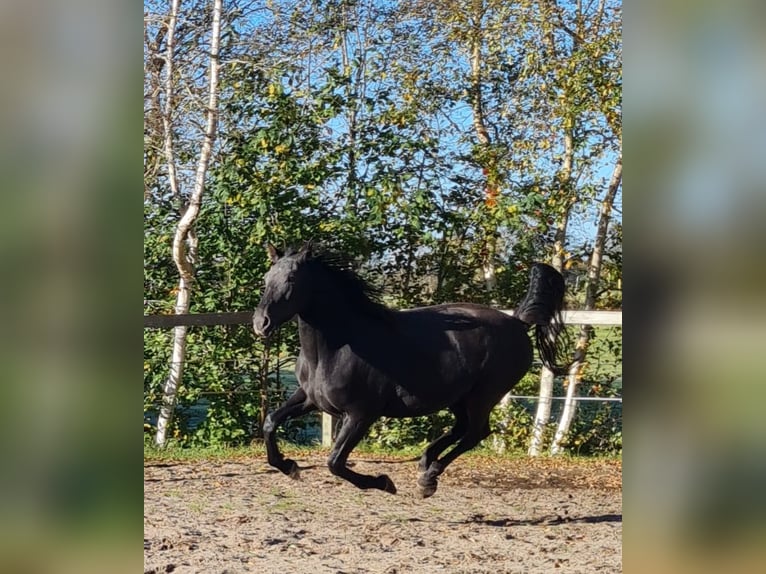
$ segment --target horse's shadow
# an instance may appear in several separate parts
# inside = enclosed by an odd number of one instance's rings
[[[578,524],[617,523],[622,523],[622,514],[603,514],[601,515],[574,517],[557,515],[525,519],[514,519],[510,518],[492,519],[485,518],[483,515],[475,515],[467,519],[455,522],[459,524],[481,524],[496,527],[524,526]]]

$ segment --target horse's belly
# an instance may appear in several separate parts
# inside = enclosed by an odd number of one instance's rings
[[[394,396],[385,401],[385,405],[383,409],[382,416],[394,417],[397,418],[419,416],[431,414],[442,409],[446,408],[455,402],[459,393],[451,392],[432,393],[416,394],[408,391],[401,387],[398,387]]]
[[[419,403],[409,403],[401,401],[387,404],[380,416],[395,418],[404,418],[428,415],[447,407],[449,405],[445,404],[434,407],[433,405],[427,405]]]
[[[321,368],[313,371],[299,380],[301,385],[308,397],[320,410],[337,416],[354,411],[364,412],[368,411],[368,405],[380,403],[379,397],[375,390],[367,387],[362,379],[337,372],[324,372]]]

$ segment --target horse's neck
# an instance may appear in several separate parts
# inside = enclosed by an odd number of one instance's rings
[[[344,345],[343,338],[337,328],[330,328],[317,322],[316,317],[309,317],[299,316],[298,320],[301,354],[312,363],[317,363],[321,357],[331,353],[335,350]]]
[[[333,352],[358,337],[361,331],[367,332],[378,327],[378,320],[350,307],[343,302],[322,301],[306,312],[299,314],[298,320],[299,328],[299,335],[302,349],[312,354],[328,352]]]

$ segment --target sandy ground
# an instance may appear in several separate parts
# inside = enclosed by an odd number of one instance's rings
[[[398,494],[360,490],[330,475],[320,454],[293,456],[301,467],[301,480],[293,480],[270,468],[262,457],[223,461],[166,463],[146,462],[144,473],[144,566],[145,574],[176,573],[381,574],[424,573],[613,573],[621,571],[622,501],[620,461],[577,461],[554,459],[502,459],[465,455],[447,469],[434,496],[426,500],[417,497],[417,467],[413,460],[385,460],[369,455],[351,455],[356,472],[390,475],[398,489]]]

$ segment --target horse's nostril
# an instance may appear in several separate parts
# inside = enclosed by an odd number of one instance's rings
[[[270,325],[270,320],[267,315],[256,312],[256,313],[253,319],[253,327],[256,332],[260,335],[265,335]]]

